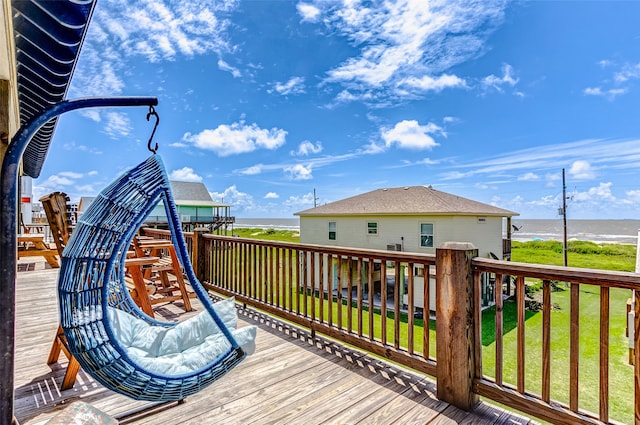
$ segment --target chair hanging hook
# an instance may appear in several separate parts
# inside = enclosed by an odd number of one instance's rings
[[[159,123],[159,116],[155,110],[153,105],[149,105],[149,111],[146,116],[147,121],[149,121],[151,116],[155,116],[156,120],[154,127],[148,142],[148,150],[153,153],[155,154],[157,152],[158,148],[158,144],[156,141],[155,146],[156,147],[152,147],[152,141]]]

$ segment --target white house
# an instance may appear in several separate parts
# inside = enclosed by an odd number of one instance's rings
[[[300,217],[300,242],[304,243],[435,254],[435,248],[445,242],[471,242],[478,250],[480,257],[509,258],[510,254],[511,218],[518,213],[423,186],[410,186],[380,189],[295,213]],[[415,268],[416,295],[422,293],[424,270]],[[486,284],[483,290],[487,303],[491,297]],[[503,243],[503,219],[506,219],[506,239]],[[435,297],[430,297],[433,301],[431,308],[435,309]],[[432,285],[435,271],[430,271]]]

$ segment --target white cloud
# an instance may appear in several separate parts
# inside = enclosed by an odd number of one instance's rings
[[[279,195],[277,193],[273,192],[268,192],[264,197],[264,199],[278,199],[279,197]]]
[[[626,191],[625,193],[631,202],[638,203],[640,202],[640,190],[628,190],[630,191]]]
[[[577,192],[573,194],[573,200],[581,202],[590,202],[613,201],[617,200],[613,194],[612,194],[611,190],[612,182],[608,182],[606,183],[600,183],[598,186],[589,188],[586,192]]]
[[[520,181],[535,181],[540,179],[540,176],[532,172],[528,172],[523,175],[519,176],[518,176],[517,180]]]
[[[242,76],[240,70],[230,65],[225,61],[221,59],[218,60],[218,65],[219,69],[223,71],[230,72],[234,78],[238,78]]]
[[[284,168],[284,172],[288,175],[290,179],[295,180],[307,180],[312,179],[312,165],[305,166],[301,164],[297,164],[292,166]]]
[[[281,129],[273,128],[270,130],[260,128],[254,123],[248,126],[242,121],[228,125],[223,124],[214,129],[207,129],[197,134],[186,133],[183,137],[183,141],[191,143],[197,148],[214,151],[220,156],[227,156],[235,154],[246,153],[251,152],[257,149],[265,149],[272,150],[276,149],[284,144],[286,139],[287,131]]]
[[[315,6],[311,4],[299,2],[296,6],[298,12],[302,17],[302,21],[314,22],[317,21],[321,13],[321,11]]]
[[[41,186],[50,188],[54,188],[57,186],[69,186],[75,183],[75,180],[71,178],[59,175],[52,175],[43,182]]]
[[[310,192],[302,196],[289,196],[283,203],[286,207],[305,208],[303,207],[313,206],[314,202],[314,193]]]
[[[435,78],[430,76],[414,77],[409,77],[400,81],[398,85],[406,85],[413,89],[418,89],[424,91],[430,91],[439,92],[446,88],[463,88],[467,86],[465,80],[453,75],[445,74]]]
[[[305,81],[304,77],[293,77],[284,83],[278,82],[274,83],[273,87],[276,92],[282,95],[299,94],[305,93]]]
[[[83,109],[79,111],[80,114],[86,117],[95,122],[100,122],[101,118],[100,113],[98,109]]]
[[[83,177],[83,174],[71,171],[63,171],[58,174],[59,176],[68,178],[73,179],[79,179]]]
[[[148,0],[139,0],[133,8],[118,0],[101,0],[100,5],[95,11],[84,42],[78,65],[75,70],[70,97],[115,95],[121,93],[124,88],[123,76],[128,70],[125,65],[130,62],[127,58],[141,58],[151,63],[158,63],[162,61],[172,61],[182,56],[187,58],[214,52],[220,57],[233,51],[234,47],[229,44],[229,13],[237,7],[238,1],[203,0],[196,2],[170,0],[163,2]],[[233,68],[224,70],[234,72]]]
[[[443,130],[438,126],[432,123],[423,126],[414,120],[404,120],[397,123],[393,129],[382,129],[381,136],[385,143],[386,147],[390,147],[394,144],[401,148],[414,149],[420,150],[425,149],[430,149],[439,145],[428,133],[439,133],[443,134]]]
[[[315,154],[320,153],[323,149],[322,142],[317,142],[314,145],[312,142],[305,140],[299,146],[297,151],[290,152],[294,155],[302,156],[306,156],[310,154]]]
[[[571,176],[575,179],[586,180],[595,178],[595,172],[592,168],[590,163],[586,161],[582,160],[578,160],[573,162],[573,163],[568,171]]]
[[[212,199],[232,205],[234,210],[243,211],[250,211],[256,209],[256,205],[252,196],[248,193],[242,192],[237,189],[236,185],[232,185],[224,190],[223,192],[211,192]]]
[[[561,181],[561,174],[559,173],[546,173],[544,178],[546,183],[545,184],[546,187],[555,187],[557,182]]]
[[[619,83],[626,82],[631,79],[636,79],[640,78],[640,64],[625,64],[622,69],[614,74],[614,80]]]
[[[247,175],[256,175],[262,173],[263,169],[263,165],[261,164],[257,164],[239,171],[240,174]]]
[[[493,75],[488,76],[483,79],[481,85],[486,89],[492,88],[499,92],[503,92],[503,86],[507,85],[513,87],[518,83],[519,79],[513,77],[513,68],[510,64],[505,64],[502,68],[503,73],[502,77],[500,77]],[[520,92],[518,92],[519,97],[520,96],[524,95]]]
[[[603,97],[611,101],[615,100],[615,97],[628,93],[628,88],[618,88],[614,89],[604,90],[600,87],[589,87],[583,90],[583,94],[591,96],[598,96]]]
[[[355,0],[335,3],[318,0],[312,4],[322,12],[322,22],[332,31],[346,38],[359,50],[357,55],[349,58],[327,73],[326,83],[335,83],[347,87],[352,96],[360,98],[359,94],[375,91],[374,100],[379,101],[386,97],[416,97],[415,90],[406,90],[407,83],[424,91],[441,90],[446,87],[464,87],[464,80],[456,76],[447,74],[436,77],[445,71],[483,52],[484,42],[494,28],[502,21],[507,4],[504,0],[476,2],[426,2],[418,0],[407,0],[367,3]]]
[[[81,145],[75,144],[77,143],[73,141],[64,144],[63,147],[66,150],[78,151],[87,152],[94,154],[102,154],[102,151],[95,149],[97,148],[91,147],[91,148],[85,145]]]
[[[202,177],[195,173],[193,169],[190,167],[185,166],[185,167],[173,171],[169,174],[169,178],[172,180],[190,182],[202,182]]]
[[[117,112],[109,111],[104,114],[106,119],[104,130],[111,138],[116,139],[122,136],[127,136],[131,131],[131,124],[129,119],[126,114]]]

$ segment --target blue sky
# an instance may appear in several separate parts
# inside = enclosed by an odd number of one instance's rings
[[[562,200],[562,168],[567,172],[568,218],[640,219],[640,26],[640,1],[449,1],[404,0],[380,2],[342,1],[98,1],[67,97],[152,95],[159,98],[160,125],[155,138],[172,179],[204,182],[214,199],[233,205],[232,214],[239,217],[286,217],[313,206],[313,190],[319,205],[379,188],[422,185],[519,212],[522,218],[556,219]],[[54,190],[65,190],[73,200],[95,194],[123,170],[144,159],[151,127],[144,108],[113,108],[72,112],[60,118],[47,161],[34,187],[35,198]]]

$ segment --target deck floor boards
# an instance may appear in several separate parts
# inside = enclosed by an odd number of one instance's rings
[[[306,424],[437,424],[470,423],[474,424],[511,423],[527,424],[530,420],[482,402],[474,412],[465,412],[436,399],[434,381],[323,338],[312,338],[309,333],[252,310],[240,309],[240,326],[254,324],[259,327],[256,353],[208,388],[188,398],[185,403],[162,409],[150,415],[130,418],[120,423],[141,424]],[[60,387],[66,366],[66,358],[62,355],[59,363],[47,366],[46,362],[57,327],[58,311],[56,299],[57,269],[39,269],[18,273],[16,324],[15,414],[21,425],[43,424],[72,401],[83,400],[111,415],[118,415],[144,405],[107,390],[81,370],[73,389],[61,391]],[[186,318],[203,309],[194,299],[195,312],[181,314],[180,304],[161,306],[155,310],[171,320]]]

